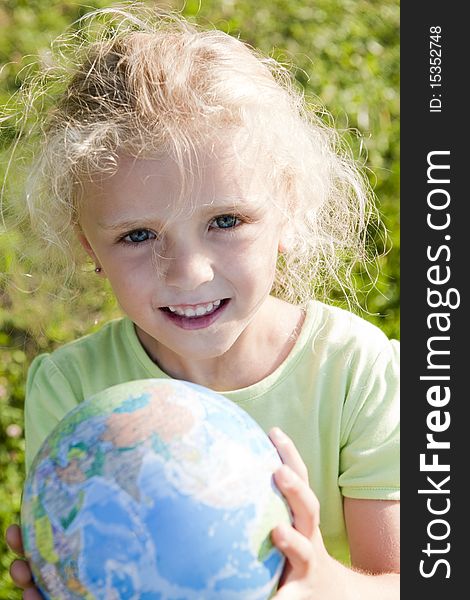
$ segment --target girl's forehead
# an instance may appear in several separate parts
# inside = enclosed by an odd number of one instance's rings
[[[184,204],[189,200],[193,203],[199,200],[208,203],[227,200],[242,202],[249,198],[264,195],[266,187],[262,169],[253,148],[245,148],[241,150],[231,143],[220,143],[189,153],[180,160],[165,154],[153,158],[147,157],[141,158],[119,153],[117,157],[116,170],[111,174],[96,175],[85,187],[85,194],[95,196],[126,196],[132,199],[143,196],[163,197],[175,204]]]
[[[254,159],[253,154],[237,153],[233,148],[221,147],[199,152],[181,164],[168,154],[152,158],[138,158],[123,154],[118,154],[117,167],[112,175],[100,175],[83,186],[83,200],[81,211],[92,204],[93,210],[110,214],[115,211],[143,215],[148,212],[153,212],[161,220],[170,221],[177,217],[191,217],[195,211],[207,212],[236,210],[256,217],[263,208],[267,207],[268,196],[266,182],[266,178]]]

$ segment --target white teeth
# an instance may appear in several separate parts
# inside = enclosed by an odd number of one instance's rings
[[[202,316],[212,311],[220,305],[221,300],[217,300],[204,305],[199,305],[194,308],[189,308],[183,309],[178,307],[172,306],[168,306],[168,308],[171,312],[176,314],[180,316],[191,317],[198,316]]]

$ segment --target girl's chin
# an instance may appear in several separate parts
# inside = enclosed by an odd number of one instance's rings
[[[144,349],[153,362],[164,372],[174,378],[191,380],[191,374],[184,372],[184,365],[201,361],[211,361],[226,356],[237,340],[231,336],[211,334],[209,338],[205,336],[188,336],[183,331],[184,339],[165,339],[164,335],[157,340],[150,334],[137,327],[137,335]]]
[[[225,361],[228,358],[236,340],[228,337],[224,336],[215,336],[219,338],[209,345],[207,340],[183,340],[181,344],[174,343],[172,346],[165,346],[158,349],[156,356],[156,364],[167,374],[177,379],[193,381],[195,372],[197,372],[197,364],[202,365],[205,361],[208,367],[211,364],[215,365],[221,360]]]

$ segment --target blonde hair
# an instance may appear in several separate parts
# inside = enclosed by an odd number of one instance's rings
[[[355,299],[353,272],[356,261],[367,261],[367,228],[377,215],[368,181],[357,166],[337,131],[325,122],[327,114],[322,107],[309,107],[288,69],[235,38],[217,30],[203,30],[176,15],[138,4],[93,11],[80,20],[80,30],[60,37],[53,45],[49,65],[24,88],[26,124],[35,106],[47,104],[51,97],[55,106],[35,122],[40,141],[27,180],[26,202],[31,224],[49,252],[46,264],[70,269],[81,259],[75,234],[80,198],[80,183],[100,173],[113,173],[118,165],[118,151],[137,156],[170,155],[180,165],[183,187],[189,176],[183,162],[205,143],[225,130],[245,131],[247,139],[256,140],[271,198],[284,210],[289,222],[289,242],[279,261],[272,293],[288,301],[303,304],[313,296],[325,298],[331,287],[339,287]]]

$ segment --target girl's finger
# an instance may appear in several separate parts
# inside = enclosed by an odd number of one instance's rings
[[[8,527],[5,535],[6,541],[11,550],[17,554],[23,555],[24,552],[20,527],[17,525],[12,525]]]
[[[271,531],[271,539],[273,543],[285,556],[292,568],[292,572],[291,577],[297,579],[303,577],[310,566],[313,553],[313,547],[310,541],[293,527],[282,523]]]
[[[13,561],[10,567],[10,574],[12,579],[17,586],[21,588],[26,588],[32,586],[33,584],[31,571],[27,562],[23,560],[18,559]]]
[[[27,588],[23,593],[23,600],[43,600],[43,597],[37,589],[38,588]]]
[[[284,586],[278,590],[273,598],[273,600],[293,600],[294,597],[289,589],[289,587]]]
[[[283,586],[279,588],[272,600],[306,600],[305,590],[300,589],[297,581],[293,581],[288,584]],[[308,598],[312,598],[309,595]]]
[[[287,501],[293,514],[294,526],[297,531],[310,540],[319,525],[320,519],[320,506],[318,500],[313,492],[306,482],[302,479],[287,465],[283,465],[274,474],[274,479],[277,486]]]
[[[302,479],[308,484],[308,471],[299,453],[292,440],[278,427],[275,427],[269,431],[269,436],[276,448],[283,463],[289,466]]]

